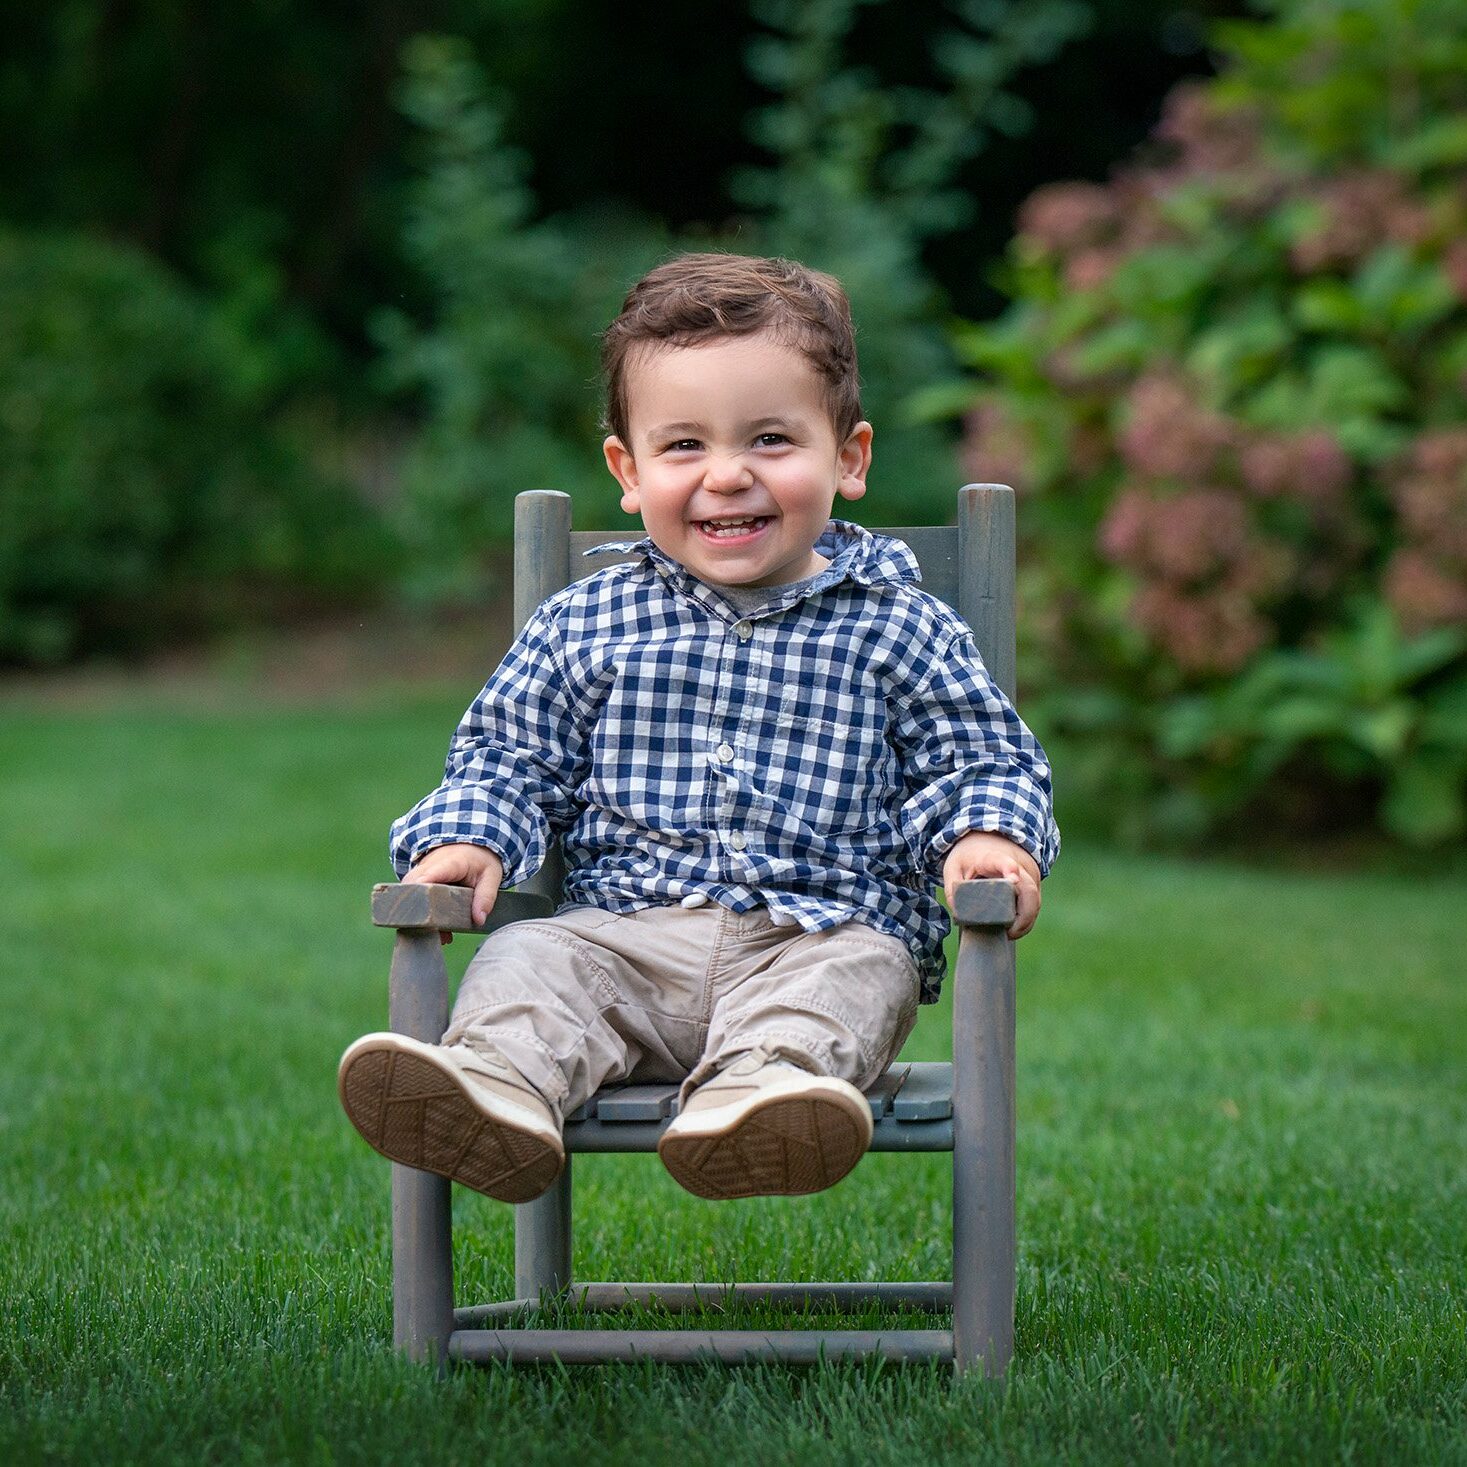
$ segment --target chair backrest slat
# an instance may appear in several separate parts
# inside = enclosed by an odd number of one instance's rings
[[[1013,490],[1001,485],[968,485],[960,492],[957,525],[874,527],[909,544],[922,568],[922,587],[954,608],[970,625],[990,673],[1011,699],[1015,696],[1014,519]],[[555,491],[531,491],[516,497],[515,605],[517,626],[523,624],[540,600],[567,584],[619,560],[615,555],[585,558],[582,552],[603,544],[635,538],[641,533],[634,525],[615,531],[571,531],[569,496]]]

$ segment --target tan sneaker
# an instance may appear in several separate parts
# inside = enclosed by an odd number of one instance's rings
[[[345,1051],[338,1072],[338,1092],[349,1119],[369,1144],[395,1162],[441,1175],[501,1201],[521,1204],[542,1194],[563,1170],[564,1152],[560,1119],[547,1102],[492,1045],[460,1042],[451,1046],[430,1045],[394,1033],[371,1033],[357,1040]]]
[[[874,1128],[869,1104],[860,1091],[845,1081],[813,1074],[777,1057],[760,1045],[697,1088],[659,1140],[658,1153],[665,1167],[683,1188],[703,1198],[730,1199],[764,1195],[802,1195],[826,1189],[844,1177],[868,1149]]]

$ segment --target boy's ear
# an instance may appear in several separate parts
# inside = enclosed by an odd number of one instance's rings
[[[838,460],[841,475],[838,485],[838,494],[848,500],[856,500],[864,495],[867,487],[866,480],[872,461],[873,427],[865,420],[857,423],[839,451]]]
[[[618,436],[610,435],[603,441],[603,451],[607,467],[622,489],[621,507],[628,513],[635,514],[639,512],[639,477],[633,455]]]

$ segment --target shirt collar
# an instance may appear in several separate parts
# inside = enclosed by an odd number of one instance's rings
[[[849,579],[864,586],[921,582],[921,572],[915,555],[903,541],[852,523],[831,518],[813,548],[831,562],[806,588],[806,594],[812,594]],[[658,548],[649,536],[635,541],[606,542],[581,553],[585,556],[604,554],[640,556],[672,584],[693,595],[700,589],[717,591],[694,576],[683,565]],[[771,588],[772,597],[780,588]]]

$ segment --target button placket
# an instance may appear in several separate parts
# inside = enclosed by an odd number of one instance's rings
[[[721,738],[708,757],[708,774],[706,779],[708,824],[711,830],[720,830],[731,815],[734,804],[734,795],[730,785],[735,783],[729,771],[719,766],[734,758],[735,750],[727,740]],[[726,639],[720,653],[720,685],[710,721],[713,730],[723,730],[727,725],[737,674],[737,644]],[[721,863],[723,876],[732,876],[725,859]]]

